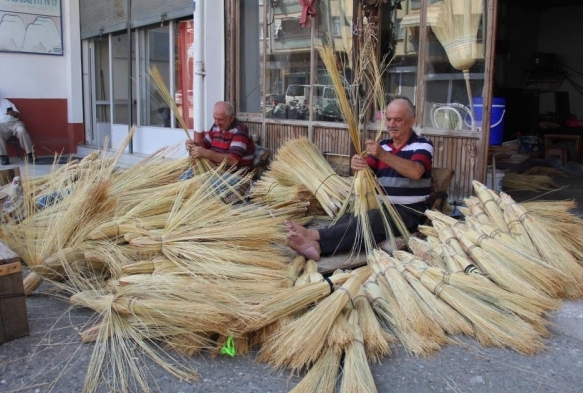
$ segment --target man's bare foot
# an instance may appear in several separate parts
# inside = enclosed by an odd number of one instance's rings
[[[316,241],[307,237],[303,234],[293,230],[289,230],[287,237],[291,247],[296,251],[303,255],[307,258],[316,261],[320,260],[320,255],[321,251],[319,243]]]
[[[294,231],[300,233],[305,237],[311,240],[318,241],[319,239],[319,234],[317,230],[313,229],[309,229],[302,226],[290,220],[285,220],[284,223],[289,232]]]

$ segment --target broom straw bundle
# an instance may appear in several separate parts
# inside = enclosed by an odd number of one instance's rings
[[[397,269],[394,259],[387,254],[380,251],[375,251],[374,256],[375,261],[372,265],[377,275],[377,282],[381,287],[386,286],[387,290],[398,306],[401,313],[407,322],[410,328],[414,330],[419,334],[439,344],[445,344],[447,340],[442,329],[433,323],[425,313],[420,304],[422,300]]]
[[[346,179],[338,175],[324,158],[315,145],[306,138],[289,139],[280,149],[270,165],[270,175],[279,183],[283,185],[303,185],[311,192],[329,216],[334,217],[340,209],[343,201],[350,193],[350,185]]]
[[[443,282],[438,282],[410,265],[405,265],[405,268],[418,278],[432,292],[473,323],[476,338],[481,345],[488,346],[507,347],[523,354],[533,354],[543,348],[543,343],[539,334],[531,325],[517,316],[504,312],[499,309],[472,296],[465,292]]]
[[[415,236],[411,236],[408,243],[408,246],[414,255],[424,260],[432,266],[433,266],[445,269],[446,265],[442,257],[433,250],[427,241],[422,240]]]
[[[355,336],[348,345],[345,351],[343,375],[340,387],[340,393],[358,393],[363,392],[376,393],[377,391],[373,376],[370,369],[367,358],[367,353],[365,349],[364,335],[360,325],[361,324],[358,311],[352,310],[348,318],[348,322],[354,330]]]
[[[533,287],[537,290],[550,296],[554,297],[558,296],[562,293],[566,278],[560,271],[547,264],[543,261],[524,253],[519,249],[513,248],[506,244],[493,239],[474,231],[467,231],[460,235],[460,240],[479,267],[484,263],[484,267],[497,260],[498,271],[494,273],[492,266],[488,269],[482,268],[480,269],[493,278],[496,273],[495,281],[508,290],[518,291],[507,286],[513,280],[525,281],[531,285],[525,287],[524,283],[520,284],[526,288]],[[502,284],[500,274],[503,269],[507,271],[507,276],[504,280],[505,284]]]
[[[504,219],[502,211],[498,205],[496,200],[487,187],[483,184],[473,179],[472,184],[475,191],[483,206],[485,211],[495,227],[499,228],[502,232],[509,232],[509,229]]]
[[[557,309],[559,302],[553,299],[548,299],[546,302],[539,299],[534,299],[515,293],[505,290],[488,280],[478,278],[479,276],[467,274],[462,272],[445,272],[435,268],[429,267],[423,272],[439,283],[442,281],[446,284],[451,285],[500,308],[520,316],[539,329],[539,333],[546,333],[544,316],[548,311]]]
[[[522,206],[538,220],[554,237],[566,250],[574,256],[579,263],[583,265],[583,219],[568,211],[576,207],[576,203],[572,200],[566,201],[537,201],[522,203]]]
[[[405,318],[401,315],[395,300],[386,293],[386,289],[383,288],[376,282],[370,279],[364,283],[365,292],[377,316],[380,320],[384,328],[388,330],[398,339],[409,354],[413,354],[417,356],[428,356],[440,349],[440,345],[419,334],[414,330],[409,327]]]
[[[583,296],[583,268],[561,243],[555,239],[556,238],[519,204],[514,203],[507,206],[514,210],[519,219],[542,258],[550,265],[565,274],[568,279],[565,286],[565,295],[570,298],[579,298]]]
[[[354,198],[349,197],[351,193],[347,194],[341,212],[345,212],[350,209],[359,220],[362,236],[354,246],[354,251],[360,248],[360,241],[364,242],[365,249],[368,255],[376,246],[368,218],[367,211],[374,209],[379,209],[389,244],[396,249],[395,237],[389,221],[391,220],[404,238],[408,239],[408,231],[401,218],[388,199],[369,167],[355,173],[351,187]],[[350,103],[346,95],[345,88],[338,70],[334,53],[330,46],[318,47],[318,51],[330,77],[339,101],[340,110],[348,127],[349,134],[356,154],[363,154],[360,131]],[[382,105],[384,105],[384,96],[379,68],[372,68],[372,86],[373,96],[381,98]],[[363,48],[371,50],[363,58],[367,56],[376,56],[376,52],[372,49],[374,45],[369,40],[369,44]],[[382,202],[377,198],[377,194],[382,197]]]
[[[286,367],[293,371],[297,371],[315,362],[321,354],[325,343],[325,339],[336,319],[348,302],[356,296],[360,287],[371,271],[367,266],[354,271],[355,276],[348,279],[339,289],[316,305],[313,309],[284,327],[270,338],[263,349],[273,354],[270,363],[277,368]],[[307,326],[309,331],[305,332]]]
[[[426,313],[431,320],[447,333],[451,335],[463,334],[469,336],[473,336],[473,329],[471,324],[455,310],[432,293],[413,275],[409,271],[405,269],[405,264],[412,263],[415,259],[421,266],[430,267],[426,262],[405,251],[395,251],[395,257],[401,262],[397,264],[399,271],[417,293],[420,298],[423,302],[422,305]]]
[[[391,354],[390,344],[397,340],[396,338],[382,328],[366,295],[364,288],[360,287],[357,296],[353,299],[354,307],[354,311],[358,312],[359,318],[359,326],[362,331],[365,351],[368,359],[372,362],[380,362],[381,359]]]

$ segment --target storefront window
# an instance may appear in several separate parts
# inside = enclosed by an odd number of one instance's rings
[[[169,27],[165,26],[147,29],[140,31],[140,74],[143,85],[140,89],[141,99],[141,121],[140,125],[164,127],[171,127],[171,110],[168,104],[159,90],[149,77],[149,71],[154,67],[157,69],[164,82],[167,89],[170,89],[170,50]]]
[[[132,32],[131,71],[131,78],[128,74],[128,58],[128,34],[114,35],[112,40],[113,66],[112,74],[113,78],[114,123],[119,124],[131,124],[136,122],[137,118],[136,92],[135,63],[135,44],[134,35]],[[131,99],[132,113],[131,120],[128,110],[130,87],[131,85]]]
[[[110,123],[110,97],[111,97],[109,84],[110,80],[109,59],[109,45],[108,36],[94,40],[94,81],[95,101],[96,105],[95,112],[96,123]]]
[[[485,63],[484,58],[485,49],[482,40],[477,37],[482,22],[483,8],[483,0],[444,0],[432,3],[427,7],[428,37],[425,56],[425,98],[422,125],[436,129],[455,130],[477,130],[477,125],[471,119],[475,117],[474,102],[481,99],[484,82]]]
[[[309,24],[303,27],[301,23],[302,7],[297,0],[283,0],[275,2],[259,2],[255,0],[241,1],[240,9],[241,29],[239,44],[239,71],[238,78],[239,94],[238,98],[239,112],[260,113],[264,111],[266,118],[280,119],[309,120],[312,110],[312,120],[343,121],[336,106],[338,101],[326,70],[315,49],[315,45],[325,44],[332,46],[338,57],[337,61],[348,86],[352,83],[352,66],[351,62],[353,0],[325,0],[315,3],[316,17],[309,17]],[[263,71],[264,60],[266,65]]]

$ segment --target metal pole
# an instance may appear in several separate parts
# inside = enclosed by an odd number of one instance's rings
[[[127,69],[128,81],[128,127],[129,125],[128,133],[131,128],[133,124],[133,107],[132,103],[133,99],[132,90],[132,55],[131,22],[131,0],[127,0],[127,35],[128,65]],[[128,150],[129,154],[133,154],[133,136],[129,142],[128,146]]]
[[[204,78],[206,74],[204,60],[204,0],[193,0],[194,10],[194,67],[193,90],[193,111],[194,121],[195,141],[197,140],[196,133],[201,133],[205,130],[204,121]]]

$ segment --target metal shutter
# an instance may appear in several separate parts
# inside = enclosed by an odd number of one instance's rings
[[[167,0],[163,1],[159,0],[134,0],[132,3],[131,15],[132,23],[132,27],[139,27],[151,24],[158,23],[181,17],[193,15],[193,0]]]
[[[80,14],[81,36],[82,39],[93,37],[117,31],[121,31],[127,29],[127,12],[128,0],[80,0]],[[193,12],[193,0],[168,0],[164,1],[156,0],[133,0],[131,3],[131,24],[132,28],[143,26],[186,16],[192,16]]]
[[[81,38],[83,39],[121,30],[127,28],[127,0],[80,0],[80,18]]]

